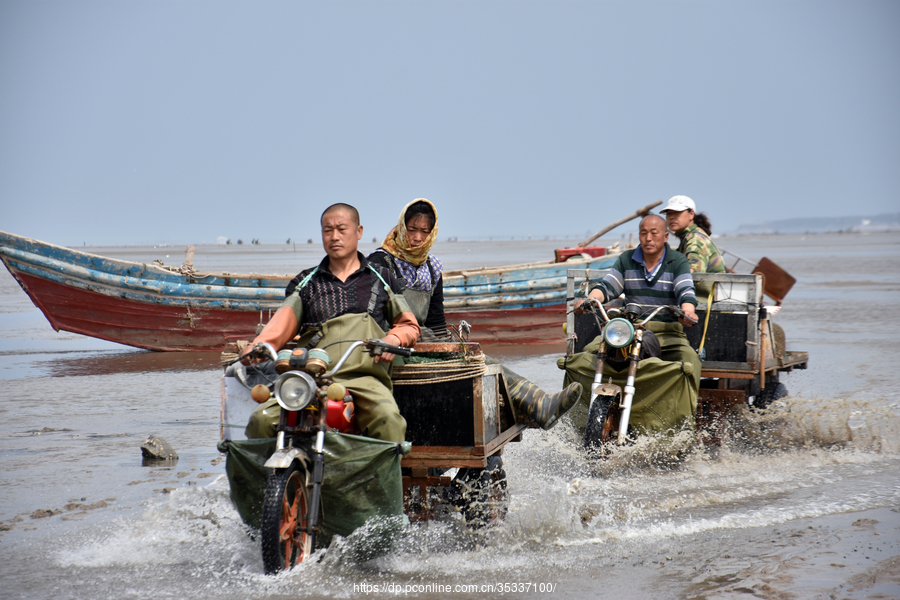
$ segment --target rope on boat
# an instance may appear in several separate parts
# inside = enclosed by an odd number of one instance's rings
[[[179,274],[192,279],[198,280],[216,276],[216,274],[205,272],[199,272],[194,270],[192,266],[184,264],[178,267],[166,265],[160,260],[156,258],[152,264],[170,272]]]
[[[485,359],[483,354],[463,358],[439,360],[431,362],[411,363],[393,366],[392,379],[394,385],[419,385],[441,383],[475,378],[484,374],[486,370]]]

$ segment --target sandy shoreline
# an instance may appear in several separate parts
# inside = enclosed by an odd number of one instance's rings
[[[718,557],[699,559],[687,552],[659,567],[659,579],[670,580],[673,576],[687,583],[678,597],[712,599],[741,597],[775,599],[793,598],[824,599],[900,598],[900,506],[793,520],[776,526],[729,532],[708,532],[702,536],[720,537],[722,552]],[[731,536],[740,548],[733,557],[729,552]],[[685,541],[685,547],[690,548],[694,544]]]

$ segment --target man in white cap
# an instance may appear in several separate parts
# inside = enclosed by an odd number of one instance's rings
[[[726,272],[724,261],[720,252],[710,238],[711,230],[711,224],[704,213],[695,214],[696,209],[694,201],[688,197],[681,194],[670,198],[665,208],[660,211],[666,218],[668,229],[676,235],[680,241],[677,251],[685,255],[690,263],[691,273],[705,272],[718,273]]]

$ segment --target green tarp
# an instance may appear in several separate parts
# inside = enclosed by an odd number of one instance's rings
[[[636,389],[631,411],[630,424],[638,434],[656,434],[688,427],[693,428],[701,373],[701,364],[696,352],[689,345],[680,324],[671,323],[649,322],[646,327],[657,335],[661,348],[661,358],[646,358],[639,363],[635,385]],[[558,367],[566,371],[564,386],[576,381],[581,383],[584,389],[581,400],[572,413],[576,425],[583,428],[585,424],[597,362],[596,354],[601,340],[599,335],[580,352],[567,359],[563,357],[558,360]],[[627,377],[627,365],[619,372],[606,363],[603,373],[603,382],[611,382],[623,388]]]
[[[326,432],[324,448],[324,477],[322,489],[322,502],[324,517],[321,529],[320,545],[327,545],[334,534],[346,537],[359,530],[355,537],[365,536],[362,544],[356,544],[375,554],[388,550],[398,532],[406,528],[408,521],[403,511],[403,495],[399,444],[354,435]],[[266,486],[271,470],[262,466],[275,449],[275,438],[231,441],[227,444],[226,472],[231,486],[230,496],[243,520],[252,527],[259,529]]]

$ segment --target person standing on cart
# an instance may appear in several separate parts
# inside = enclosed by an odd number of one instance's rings
[[[318,266],[300,272],[288,286],[286,300],[245,351],[245,355],[260,342],[269,343],[278,351],[299,333],[299,347],[326,349],[333,365],[349,345],[336,342],[378,338],[394,346],[412,347],[421,330],[402,293],[403,286],[387,269],[370,264],[357,248],[363,232],[357,209],[347,204],[339,203],[326,208],[321,217],[322,242],[327,255]],[[356,422],[362,434],[369,437],[399,443],[405,440],[406,424],[393,397],[389,367],[395,355],[386,353],[374,358],[363,352],[353,353],[334,380],[344,385],[354,398]],[[274,437],[281,409],[273,398],[258,407],[251,416],[246,431],[248,439]]]
[[[722,254],[711,239],[711,224],[708,217],[703,213],[697,213],[694,201],[686,196],[679,195],[670,198],[665,208],[659,212],[665,214],[668,227],[680,240],[677,251],[685,255],[689,261],[692,273],[723,273],[727,272]],[[780,323],[772,322],[773,337],[776,341],[774,351],[779,358],[784,356],[785,332]],[[711,299],[712,283],[697,283],[697,293],[702,300]]]
[[[647,326],[642,353],[635,384],[636,389],[631,419],[632,423],[648,431],[681,427],[686,421],[692,423],[696,411],[701,371],[699,356],[690,346],[682,328],[696,323],[696,299],[690,266],[685,256],[669,248],[666,221],[658,215],[647,215],[640,223],[640,244],[638,248],[623,252],[605,277],[591,288],[588,296],[604,304],[624,294],[626,303],[634,303],[649,311],[659,306],[672,305],[680,307],[686,317],[678,320],[663,310]],[[565,383],[576,381],[581,383],[586,391],[582,395],[585,407],[589,404],[591,386],[595,373],[601,337],[597,337],[575,356],[559,359],[558,367],[566,371]],[[611,377],[614,383],[624,385],[628,362],[611,359],[606,362],[604,376]]]

